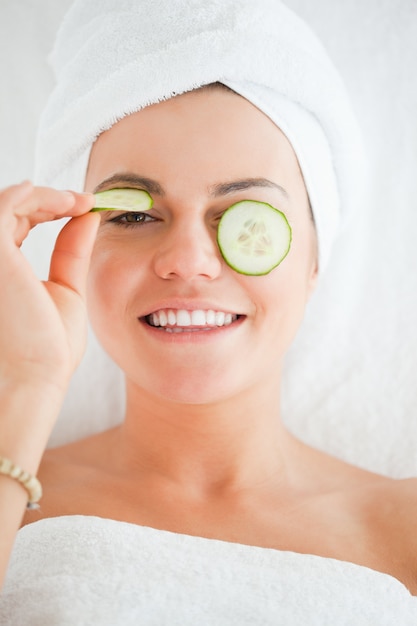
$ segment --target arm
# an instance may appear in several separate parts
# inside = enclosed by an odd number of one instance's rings
[[[35,188],[29,182],[0,191],[0,453],[27,471],[35,475],[62,403],[71,376],[81,358],[84,349],[86,332],[85,291],[86,277],[99,219],[97,215],[88,213],[94,203],[91,194],[67,193],[45,188]],[[27,492],[17,481],[7,476],[0,475],[0,586],[3,581],[15,536],[20,525],[27,501]],[[37,279],[19,248],[32,227],[36,224],[65,216],[74,217],[65,226],[57,239],[51,262],[49,280],[43,283]]]

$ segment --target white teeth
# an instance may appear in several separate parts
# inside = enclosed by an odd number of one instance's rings
[[[170,325],[175,325],[177,321],[177,318],[175,313],[171,309],[167,311],[168,323]]]
[[[210,327],[200,328],[186,327],[188,328],[176,327],[166,327],[168,328],[164,328],[165,332],[173,333],[194,332],[206,332],[211,330],[211,328]]]
[[[159,325],[162,326],[166,326],[168,321],[166,312],[162,310],[159,313]]]
[[[181,327],[190,326],[191,324],[191,316],[189,312],[185,310],[178,310],[176,314],[177,319],[176,324],[178,326],[183,326]]]
[[[200,310],[193,310],[191,313],[191,325],[196,326],[202,326],[206,325],[206,316],[204,311]]]
[[[217,326],[221,326],[224,325],[225,317],[225,313],[223,312],[216,312],[215,315],[215,322]]]
[[[219,327],[229,325],[237,319],[237,315],[220,311],[208,310],[196,310],[188,311],[184,309],[175,310],[173,309],[163,309],[155,312],[149,315],[148,320],[151,325],[158,327],[163,327],[170,332],[181,332],[185,329],[190,330],[208,330],[213,327]]]

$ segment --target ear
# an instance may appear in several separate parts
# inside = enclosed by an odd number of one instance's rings
[[[308,297],[312,297],[311,296],[315,289],[317,284],[318,276],[318,263],[317,258],[315,258],[313,263],[312,264],[309,277],[308,278],[308,282],[307,287]]]
[[[311,258],[308,271],[309,271],[307,286],[307,292],[309,299],[314,291],[316,287],[317,283],[319,270],[318,253],[318,243],[316,231],[314,226],[314,233],[313,244],[311,252]]]

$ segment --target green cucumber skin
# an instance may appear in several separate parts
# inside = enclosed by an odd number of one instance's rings
[[[223,254],[222,250],[220,249],[222,256],[226,263],[232,269],[241,275],[257,277],[258,276],[264,276],[268,274],[274,269],[280,265],[283,260],[284,260],[288,253],[290,248],[290,246],[289,246],[286,253],[284,255],[274,266],[267,270],[262,272],[252,272],[240,270],[230,264]]]
[[[287,255],[290,249],[292,240],[292,229],[284,213],[278,209],[267,203],[253,200],[244,200],[231,205],[224,213],[220,220],[217,235],[217,241],[220,252],[226,264],[238,273],[248,276],[263,276],[268,274],[280,264]],[[285,224],[288,234],[288,244],[287,249],[283,251],[279,259],[264,270],[255,270],[243,269],[239,267],[235,260],[233,263],[228,256],[227,249],[225,250],[220,240],[222,233],[222,221],[224,216],[230,215],[230,211],[248,204],[253,205],[260,205],[278,214]],[[132,212],[144,212],[150,209],[153,204],[153,200],[149,194],[143,190],[129,188],[123,189],[118,188],[96,193],[96,197],[101,197],[101,202],[105,193],[105,198],[109,198],[109,206],[95,206],[89,212],[109,211]],[[143,200],[144,196],[148,201],[148,206],[120,206],[123,201],[123,191],[128,192],[129,200],[129,204],[131,204],[131,197],[137,192]],[[112,192],[118,196],[117,203],[119,206],[111,206],[111,202]]]
[[[290,249],[290,244],[287,250],[283,257],[277,262],[274,266],[267,270],[262,272],[252,272],[240,270],[230,264],[227,260],[223,254],[222,250],[220,249],[222,256],[226,263],[232,269],[241,275],[257,277],[258,276],[264,276],[268,274],[273,270],[280,265],[282,261],[286,258]],[[290,241],[291,243],[291,236]]]
[[[149,193],[143,190],[130,188],[122,189],[124,188],[117,188],[95,193],[96,201],[100,199],[102,201],[103,197],[109,200],[107,206],[95,206],[89,211],[92,212],[104,211],[141,212],[149,210],[153,204],[153,200]],[[142,202],[143,206],[134,206],[130,205],[132,195],[137,194],[142,198],[147,200],[147,206]],[[120,196],[123,196],[124,191],[129,197],[129,201],[128,206],[122,206],[120,202]],[[114,204],[117,206],[112,206],[111,199],[113,194],[119,196],[118,200]]]
[[[110,211],[114,211],[127,212],[132,211],[133,213],[132,209],[126,208],[125,207],[121,208],[112,207],[108,206],[110,207],[95,207],[90,210],[90,212],[95,212]],[[149,210],[147,209],[143,209],[143,211]]]
[[[283,253],[277,262],[264,271],[251,271],[242,269],[231,263],[227,256],[227,249],[225,252],[220,241],[221,231],[221,224],[222,218],[220,221],[217,236],[217,241],[220,252],[226,264],[239,274],[247,276],[264,276],[268,274],[279,265],[286,257],[290,251],[292,240],[292,229],[285,214],[281,211],[268,203],[254,200],[246,201],[248,200],[243,200],[232,205],[225,211],[224,216],[229,211],[245,203],[249,202],[253,204],[257,204],[269,207],[273,211],[279,214],[286,225],[288,232],[288,244],[287,248]]]

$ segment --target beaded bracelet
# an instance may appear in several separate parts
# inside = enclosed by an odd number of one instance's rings
[[[28,498],[27,509],[34,509],[38,508],[38,502],[42,495],[42,488],[41,484],[37,478],[22,469],[18,466],[14,464],[11,460],[0,455],[0,474],[6,475],[18,481],[28,492]]]

